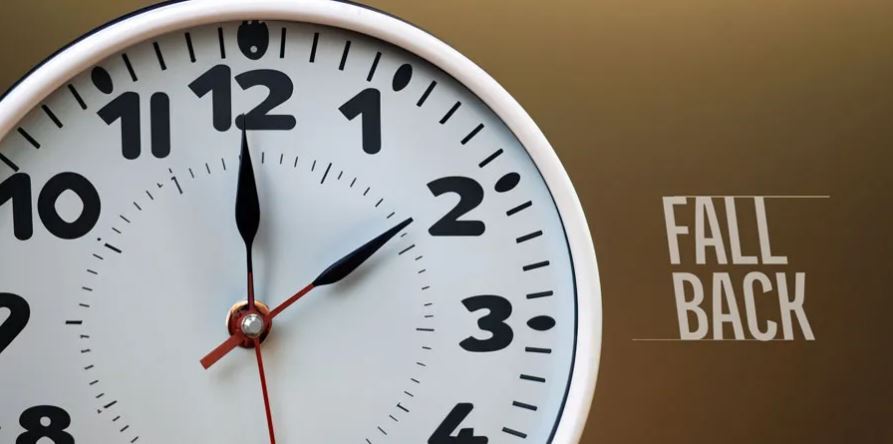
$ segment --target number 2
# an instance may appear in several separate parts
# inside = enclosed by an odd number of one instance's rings
[[[427,185],[435,197],[447,193],[456,193],[461,198],[455,207],[429,228],[429,233],[433,236],[481,236],[485,230],[484,222],[476,220],[460,220],[459,218],[474,209],[482,203],[484,196],[484,190],[475,180],[467,177],[453,176],[434,180]]]

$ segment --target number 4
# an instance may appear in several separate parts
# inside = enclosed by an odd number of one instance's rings
[[[488,443],[488,438],[484,436],[474,436],[474,430],[471,428],[462,428],[455,437],[450,435],[459,427],[461,423],[470,413],[473,409],[473,404],[469,403],[458,403],[450,412],[441,424],[437,428],[429,439],[427,444],[484,444]]]

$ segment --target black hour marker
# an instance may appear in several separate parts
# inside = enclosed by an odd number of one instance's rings
[[[158,43],[159,42],[153,42],[153,47],[161,69],[163,71],[167,69],[160,47]]]
[[[379,62],[381,57],[381,52],[377,52],[372,64],[369,72],[366,79],[367,81],[371,81],[373,78]]]
[[[63,124],[53,112],[47,105],[42,105],[41,108],[44,112],[58,128],[63,128]]]
[[[518,206],[511,209],[506,212],[507,216],[511,216],[531,206],[533,202],[529,201],[528,201]]]
[[[461,106],[461,102],[457,101],[440,120],[439,122],[440,124],[444,124],[450,119],[457,109]]]
[[[544,315],[540,315],[542,316],[537,316],[528,320],[527,325],[532,329],[539,331],[546,331],[551,329],[556,325],[556,321],[552,317]]]
[[[413,70],[411,65],[407,64],[402,64],[396,71],[392,80],[392,89],[396,92],[403,90],[408,84],[411,79]]]
[[[484,124],[479,124],[479,125],[475,127],[472,131],[461,140],[461,145],[465,145],[473,138],[484,128]]]
[[[351,41],[347,39],[342,55],[341,60],[339,64],[339,70],[342,71],[344,70],[349,52],[351,45]]]
[[[520,174],[512,172],[505,175],[500,178],[495,185],[494,189],[498,192],[503,193],[510,191],[516,187],[520,180]]]
[[[138,78],[136,74],[129,58],[126,54],[122,54],[122,58],[124,62],[129,74],[131,78],[134,82],[138,81]]]
[[[92,69],[91,74],[91,79],[95,87],[101,92],[105,94],[109,94],[113,92],[113,83],[110,74],[104,68],[97,66]],[[78,94],[76,97],[80,97]]]
[[[526,265],[522,267],[523,271],[529,271],[540,268],[550,265],[550,261],[543,261],[535,263]]]
[[[319,32],[315,32],[313,38],[309,60],[310,63],[314,63],[315,61],[316,52],[318,44],[319,36]]]
[[[413,244],[399,252],[398,255],[401,255],[411,250],[415,247],[415,244]]]
[[[270,36],[268,26],[264,22],[256,21],[243,21],[237,29],[237,40],[238,48],[245,57],[251,60],[259,60],[265,55],[270,43]]]
[[[519,237],[516,239],[516,243],[521,243],[533,239],[542,235],[544,233],[541,231],[536,231]]]
[[[416,105],[420,108],[425,102],[437,84],[437,82],[436,81],[432,81],[426,89],[418,101]]]
[[[19,127],[17,130],[19,134],[25,138],[34,148],[39,149],[41,146],[30,134],[26,132],[23,128]]]
[[[107,243],[105,243],[104,246],[109,249],[117,253],[121,254],[122,252],[123,251],[114,246]]]
[[[80,320],[68,320],[64,322],[67,325],[82,325],[84,321]]]
[[[69,90],[81,108],[82,110],[86,110],[87,106],[83,99],[73,85],[69,84],[68,87]]]
[[[193,44],[190,33],[186,32],[188,33],[185,33],[185,38],[190,59],[191,62],[194,63],[196,62],[196,58],[194,50]]]

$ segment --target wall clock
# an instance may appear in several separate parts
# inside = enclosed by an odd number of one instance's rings
[[[595,257],[584,216],[570,182],[547,141],[524,110],[480,68],[436,38],[394,17],[355,4],[321,1],[196,0],[158,5],[104,26],[51,57],[8,92],[0,104],[0,375],[0,441],[13,443],[260,442],[472,444],[506,442],[574,442],[579,439],[594,388],[601,334],[600,297]]]

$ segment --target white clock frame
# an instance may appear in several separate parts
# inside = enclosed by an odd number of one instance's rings
[[[578,443],[587,418],[596,383],[602,335],[601,291],[594,249],[587,223],[578,197],[567,174],[550,144],[532,119],[505,89],[476,64],[436,37],[404,21],[361,5],[328,0],[185,0],[157,5],[115,21],[91,33],[54,55],[27,75],[0,100],[0,138],[5,137],[25,115],[37,106],[50,94],[75,76],[108,57],[146,40],[185,28],[220,22],[254,19],[306,22],[350,30],[388,42],[417,55],[449,74],[474,93],[501,118],[526,149],[542,175],[553,197],[565,229],[572,258],[577,296],[577,322],[575,356],[570,384],[553,439],[557,443]]]

